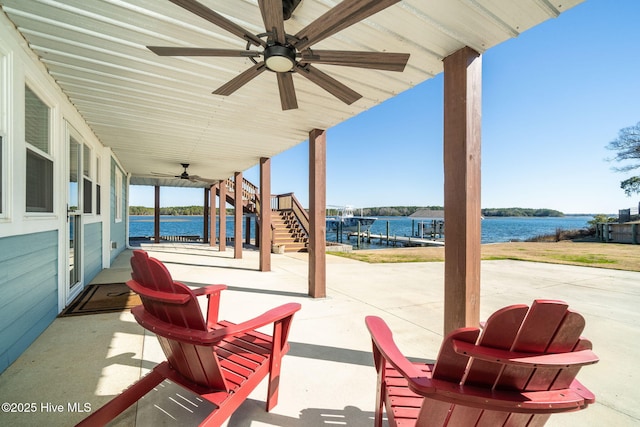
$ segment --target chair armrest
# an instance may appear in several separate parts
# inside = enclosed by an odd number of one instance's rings
[[[151,300],[160,302],[168,304],[175,304],[179,305],[184,304],[191,298],[189,294],[173,294],[165,292],[158,291],[144,287],[136,281],[132,279],[126,282],[126,285],[133,291]]]
[[[266,325],[271,324],[290,317],[296,312],[300,310],[301,306],[299,303],[288,303],[272,309],[254,318],[238,324],[221,328],[214,331],[213,334],[221,334],[222,337],[238,334],[254,330]]]
[[[535,391],[524,391],[494,390],[468,385],[460,385],[452,382],[434,379],[433,384],[435,389],[434,393],[424,394],[426,397],[437,400],[487,410],[533,414],[547,414],[567,412],[583,409],[596,400],[593,394],[575,379],[567,389]]]
[[[297,303],[289,303],[270,310],[261,315],[240,324],[219,328],[212,331],[204,331],[188,329],[183,327],[176,326],[158,319],[145,311],[143,306],[134,307],[131,311],[140,325],[154,333],[163,337],[177,340],[185,343],[208,346],[212,346],[229,336],[253,330],[265,325],[289,318],[302,307]]]
[[[430,379],[401,353],[394,341],[392,332],[381,318],[374,316],[366,316],[365,322],[370,333],[374,346],[380,353],[384,359],[388,362],[409,381],[410,388],[417,392],[424,393],[432,393],[434,389]]]
[[[218,321],[219,310],[221,291],[227,289],[227,286],[223,284],[217,284],[201,287],[193,290],[193,292],[196,297],[206,295],[208,299],[206,318],[206,323],[209,330],[213,329]]]
[[[227,289],[227,285],[221,284],[212,284],[214,285],[209,285],[198,288],[192,290],[195,295],[198,296],[214,294],[220,291],[225,290]]]
[[[573,366],[582,366],[597,363],[600,359],[590,350],[585,350],[553,354],[538,354],[515,352],[494,348],[480,346],[454,339],[452,341],[454,350],[458,353],[481,360],[508,365],[518,365],[523,366],[561,369]]]

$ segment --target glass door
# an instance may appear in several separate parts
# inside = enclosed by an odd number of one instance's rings
[[[69,141],[69,186],[67,211],[68,235],[69,239],[68,248],[68,260],[69,262],[67,287],[67,296],[69,297],[76,291],[76,287],[81,283],[81,245],[82,216],[81,201],[81,175],[82,157],[81,144],[71,135]]]

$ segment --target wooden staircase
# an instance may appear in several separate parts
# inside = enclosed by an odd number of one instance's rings
[[[306,252],[308,245],[309,218],[307,213],[292,193],[277,195],[272,195],[266,207],[271,210],[272,245],[284,245],[286,252]],[[248,180],[243,179],[242,186],[242,201],[235,201],[235,181],[228,179],[216,186],[216,194],[220,196],[220,185],[226,185],[226,202],[234,206],[241,204],[243,212],[256,215],[256,222],[259,227],[259,214],[261,207],[258,188]]]
[[[284,245],[286,252],[307,252],[308,238],[307,234],[300,225],[293,211],[291,210],[272,210],[271,218],[272,232],[272,245]]]
[[[241,195],[242,193],[242,199],[241,204],[244,213],[251,213],[255,214],[257,211],[257,197],[258,191],[257,187],[249,181],[243,178]],[[235,199],[235,183],[233,179],[228,179],[223,183],[226,187],[226,202],[234,206],[237,206]],[[220,195],[219,184],[216,188],[216,195]]]

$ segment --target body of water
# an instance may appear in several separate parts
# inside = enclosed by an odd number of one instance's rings
[[[160,236],[196,235],[203,238],[204,220],[202,216],[182,216],[160,215]],[[149,237],[154,235],[154,216],[130,216],[129,225],[129,237]],[[234,221],[233,216],[227,215],[226,230],[228,237],[232,237],[234,233]],[[253,217],[251,220],[251,235],[255,236],[255,222]],[[245,234],[245,219],[243,219],[243,239]],[[219,235],[219,222],[217,219],[216,231]]]
[[[587,228],[592,216],[567,216],[565,217],[490,217],[482,220],[482,243],[492,243],[514,241],[521,241],[540,235],[555,234],[557,229],[569,230]],[[203,216],[161,216],[160,229],[160,235],[203,235]],[[413,220],[407,217],[378,217],[377,221],[371,226],[371,233],[386,235],[387,223],[389,224],[390,235],[409,236],[416,233],[419,220]],[[130,216],[130,237],[154,236],[154,223],[153,216]],[[234,230],[233,217],[228,216],[226,228],[227,236],[233,236]],[[386,247],[371,243],[361,247],[371,248]],[[251,235],[255,236],[255,224],[253,218],[251,224]],[[331,232],[327,237],[328,240],[335,241],[337,236]],[[245,231],[245,223],[243,219],[243,239]],[[348,242],[345,236],[344,242]],[[355,239],[351,242],[355,244]]]

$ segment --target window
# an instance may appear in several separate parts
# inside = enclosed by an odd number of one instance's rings
[[[85,177],[83,180],[83,213],[92,213],[92,184],[91,180],[90,180]]]
[[[30,144],[34,147],[45,153],[49,153],[49,109],[33,91],[27,86],[25,86],[25,136],[26,142]]]
[[[122,221],[122,194],[123,176],[121,171],[116,167],[115,176],[115,221],[118,222]]]
[[[27,152],[27,161],[26,204],[27,212],[53,212],[53,162],[46,158],[28,149]]]
[[[80,179],[79,175],[80,163],[80,144],[74,136],[70,136],[69,143],[69,179],[68,210],[74,212],[78,211],[80,208]]]
[[[29,87],[25,85],[25,138],[27,145],[26,180],[26,212],[53,212],[53,161],[50,155],[50,125],[49,121],[50,112],[49,108]]]
[[[99,215],[101,214],[101,188],[99,184],[96,184],[96,214]]]
[[[96,176],[95,181],[96,179],[96,214],[99,215],[101,214],[101,196],[100,175],[100,158],[96,158],[96,166],[95,170]]]
[[[93,183],[91,179],[91,149],[87,145],[83,145],[83,208],[84,206],[83,213],[92,213],[93,198]]]
[[[86,144],[84,145],[83,146],[83,173],[85,177],[91,177],[91,150]]]

